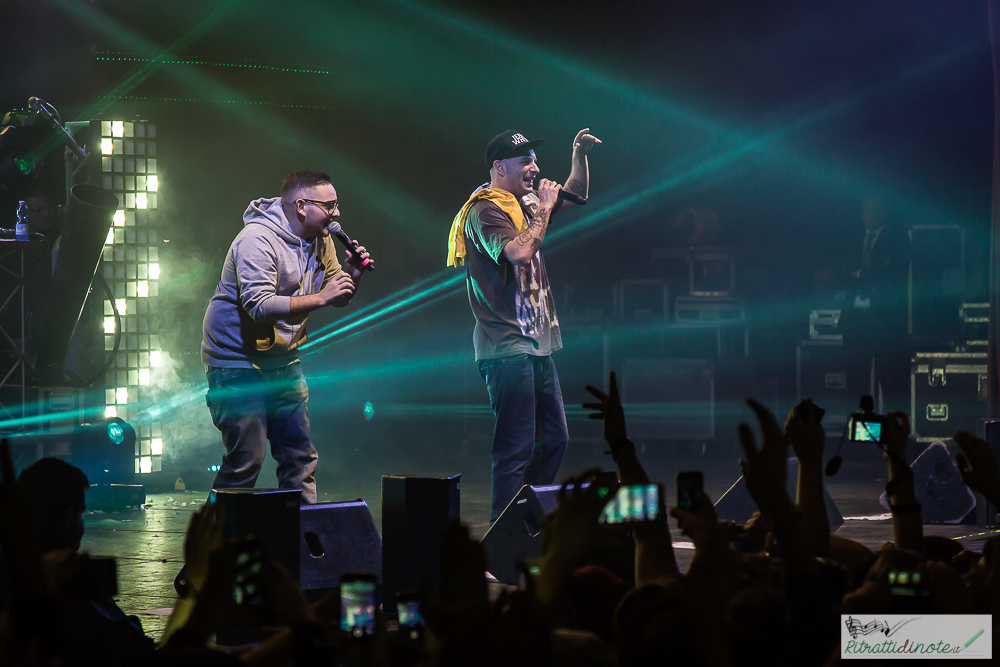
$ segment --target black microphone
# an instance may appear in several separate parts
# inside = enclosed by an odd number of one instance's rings
[[[587,203],[587,199],[564,189],[560,188],[557,193],[557,201],[552,210],[552,214],[560,209],[565,202],[567,202],[578,205],[584,205]],[[537,191],[533,192],[537,195]]]
[[[332,235],[336,237],[352,254],[359,254],[358,248],[359,244],[356,240],[352,240],[343,230],[340,224],[335,220],[328,225],[328,229]],[[370,258],[362,261],[361,266],[370,272],[375,270],[374,263]]]
[[[88,157],[87,151],[76,142],[74,138],[65,128],[61,123],[58,111],[50,104],[38,97],[33,96],[28,99],[29,108],[45,115],[51,122],[53,127],[62,133],[64,141],[67,146],[78,158],[82,160]]]
[[[577,194],[568,191],[562,188],[558,189],[557,198],[560,200],[564,200],[577,205],[584,205],[587,203],[587,199]]]

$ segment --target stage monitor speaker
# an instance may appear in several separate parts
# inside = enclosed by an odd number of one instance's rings
[[[435,595],[439,580],[440,558],[440,537],[451,521],[460,519],[460,473],[446,474],[382,475],[382,545],[383,607],[388,615],[394,615],[396,592],[416,590],[424,577],[430,576]]]
[[[719,520],[727,520],[741,525],[746,523],[758,509],[746,488],[742,475],[732,486],[715,504],[716,513]],[[844,523],[844,519],[824,484],[823,494],[831,532],[837,529]],[[793,503],[796,496],[796,491],[798,476],[798,461],[795,457],[787,459],[786,490]]]
[[[212,490],[209,501],[225,509],[224,534],[227,539],[243,539],[252,536],[260,540],[270,558],[280,563],[294,580],[299,581],[300,501],[301,491],[297,489],[273,489],[226,488]]]
[[[953,524],[962,523],[964,518],[976,507],[976,498],[972,491],[965,485],[946,445],[939,441],[928,446],[911,464],[914,478],[914,489],[917,503],[921,504],[921,516],[924,524]],[[883,491],[880,497],[880,502],[885,508],[889,509],[887,496]]]
[[[539,486],[524,485],[493,524],[481,541],[488,570],[499,582],[511,585],[517,585],[516,561],[541,557],[541,527],[543,517],[558,506],[558,492],[561,485]]]
[[[355,501],[301,506],[299,515],[301,536],[299,545],[300,557],[300,587],[304,590],[328,589],[338,586],[343,572],[369,572],[375,574],[380,584],[382,580],[382,543],[367,504],[361,499]]]

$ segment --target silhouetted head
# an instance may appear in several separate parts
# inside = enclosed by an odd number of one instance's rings
[[[85,494],[90,485],[86,475],[78,468],[60,459],[54,458],[43,458],[25,468],[18,477],[17,484],[29,494],[34,506],[36,531],[39,545],[43,552],[69,548],[78,549],[83,535],[83,513],[86,507]]]

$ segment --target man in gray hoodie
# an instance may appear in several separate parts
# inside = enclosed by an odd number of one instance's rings
[[[340,265],[327,226],[339,215],[337,194],[326,173],[300,170],[288,175],[283,183],[281,197],[254,200],[244,214],[244,227],[230,246],[217,289],[208,306],[203,325],[202,359],[206,366],[209,387],[207,402],[214,423],[221,432],[226,451],[213,488],[254,487],[270,441],[280,488],[301,488],[303,503],[316,503],[315,471],[318,455],[310,439],[307,405],[308,387],[299,363],[297,348],[306,340],[305,323],[309,313],[324,306],[346,307],[357,289],[368,254],[361,246]]]

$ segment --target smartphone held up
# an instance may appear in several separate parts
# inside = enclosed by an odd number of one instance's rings
[[[370,573],[345,573],[341,575],[340,590],[341,612],[341,629],[349,633],[354,637],[359,638],[372,637],[375,633],[376,588],[377,582],[375,575]]]
[[[659,513],[660,486],[654,484],[625,485],[618,488],[616,493],[610,497],[599,518],[599,523],[615,524],[648,521],[655,521]]]

